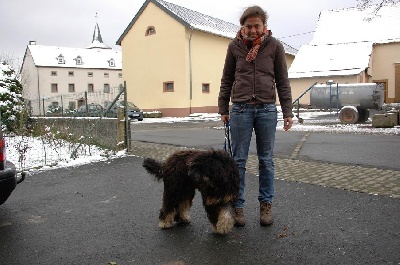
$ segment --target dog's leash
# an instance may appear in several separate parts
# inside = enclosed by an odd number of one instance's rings
[[[230,134],[230,130],[229,121],[226,121],[225,126],[225,134],[224,147],[224,151],[228,152],[231,156],[233,156],[231,147]],[[228,144],[228,149],[227,147]]]

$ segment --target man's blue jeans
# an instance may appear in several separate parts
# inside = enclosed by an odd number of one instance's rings
[[[239,199],[235,206],[237,208],[243,208],[245,200],[244,196],[245,190],[245,184],[246,162],[248,158],[249,148],[253,130],[254,129],[256,139],[257,153],[259,164],[259,191],[258,200],[261,202],[272,202],[274,195],[274,171],[273,152],[275,139],[275,135],[277,123],[277,109],[275,104],[262,104],[258,105],[239,103],[233,103],[230,112],[230,122],[231,142],[233,157],[238,167],[241,179],[240,184],[240,188]]]

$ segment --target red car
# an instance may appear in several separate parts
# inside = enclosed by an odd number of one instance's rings
[[[11,194],[15,187],[25,179],[26,174],[27,173],[23,172],[20,177],[17,177],[17,173],[15,167],[12,163],[6,161],[6,146],[5,141],[1,127],[1,118],[0,120],[0,205],[4,203],[8,198]]]

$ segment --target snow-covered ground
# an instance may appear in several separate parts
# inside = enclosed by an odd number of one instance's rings
[[[296,116],[293,118],[294,124],[291,130],[294,131],[319,132],[342,133],[374,134],[400,135],[400,125],[393,128],[373,128],[372,126],[371,117],[367,122],[360,124],[341,124],[337,116],[336,112],[314,111],[300,110],[299,117],[304,121],[300,123]],[[213,113],[200,113],[196,114],[193,114],[187,117],[177,118],[171,118],[167,117],[163,118],[157,118],[145,119],[138,123],[163,123],[186,122],[195,122],[200,120],[219,121],[220,119],[220,115]],[[281,113],[278,117],[278,125],[277,130],[279,131],[283,130],[283,119]]]
[[[15,164],[17,168],[32,171],[44,170],[64,167],[75,166],[122,156],[127,154],[123,151],[110,155],[110,151],[99,148],[95,146],[82,146],[78,152],[78,158],[74,159],[70,157],[73,150],[73,144],[61,143],[56,146],[50,146],[40,139],[14,136],[18,138],[10,139],[6,139],[7,143],[7,159]],[[302,110],[299,115],[303,121],[301,124],[295,116],[292,131],[322,132],[339,133],[376,134],[391,135],[400,135],[400,125],[393,128],[373,128],[370,120],[365,123],[361,124],[341,125],[335,112],[311,111]],[[215,113],[199,114],[193,114],[187,117],[175,118],[146,118],[142,121],[132,121],[135,123],[164,123],[187,122],[210,121],[220,121],[220,116]],[[18,150],[26,150],[24,162],[18,161],[19,155]],[[282,130],[283,125],[282,120],[282,116],[279,116],[279,121],[277,130]],[[223,128],[221,122],[221,129]]]

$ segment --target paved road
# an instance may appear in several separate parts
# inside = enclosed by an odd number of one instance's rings
[[[305,160],[311,160],[335,163],[379,167],[387,169],[400,170],[400,138],[397,134],[393,136],[383,135],[351,134],[319,133],[297,132],[290,132],[278,131],[276,135],[275,154],[276,157],[295,157]],[[167,124],[163,123],[156,124],[134,123],[132,129],[132,140],[184,146],[198,148],[223,148],[224,144],[224,128],[219,120],[209,122]],[[255,141],[255,135],[253,134],[252,140],[249,153],[256,154]]]
[[[184,143],[192,143],[191,147],[207,147],[221,142],[221,130],[211,139],[203,135],[205,141],[197,142],[186,138],[187,134],[182,133],[188,125],[176,124],[173,131],[166,127],[157,129],[152,125],[146,129],[133,127],[133,156],[71,168],[46,171],[32,175],[19,185],[8,201],[0,207],[0,264],[107,264],[112,261],[119,265],[132,264],[294,264],[400,264],[400,199],[390,194],[400,188],[398,170],[374,167],[370,165],[354,165],[311,160],[311,153],[304,159],[300,158],[308,143],[320,141],[302,133],[282,134],[289,139],[277,137],[285,146],[279,149],[276,161],[277,171],[275,208],[276,220],[272,227],[259,227],[258,220],[257,183],[254,154],[250,156],[246,191],[247,197],[245,212],[248,224],[243,228],[236,228],[226,236],[217,236],[212,233],[197,193],[191,213],[193,221],[191,225],[162,231],[157,227],[163,184],[153,181],[141,166],[144,155],[162,159],[173,151],[184,148]],[[148,135],[147,142],[137,140],[141,132],[150,135],[162,129],[165,135],[173,134],[181,140],[173,145],[154,141]],[[197,123],[190,131],[192,138],[198,133],[203,134],[206,130],[218,131]],[[371,189],[377,189],[376,195],[371,195]],[[175,141],[172,136],[162,138]]]
[[[74,168],[48,171],[33,175],[26,179],[0,209],[0,265],[87,264],[105,264],[115,261],[118,265],[135,264],[327,264],[398,264],[400,260],[400,221],[400,200],[384,196],[377,196],[301,183],[281,180],[276,180],[275,223],[272,227],[260,227],[258,223],[257,181],[254,176],[248,178],[246,213],[247,223],[244,228],[236,228],[227,236],[213,235],[197,194],[191,213],[193,221],[188,227],[175,227],[169,230],[159,230],[157,217],[162,193],[162,183],[154,182],[141,166],[142,157],[127,157],[106,162],[101,162]]]

